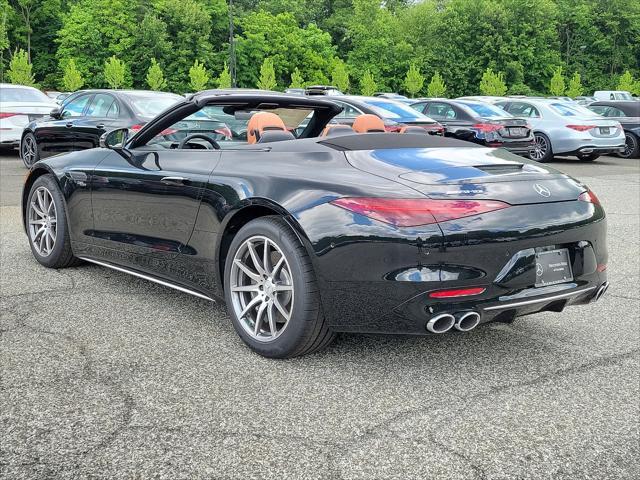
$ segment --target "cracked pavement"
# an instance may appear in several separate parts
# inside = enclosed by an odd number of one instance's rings
[[[325,352],[287,361],[266,360],[250,352],[236,336],[223,307],[145,281],[93,265],[56,271],[43,268],[33,259],[20,224],[19,202],[24,170],[15,154],[0,155],[0,478],[13,479],[451,479],[639,479],[640,220],[640,161],[605,157],[591,164],[559,159],[552,165],[584,181],[597,192],[608,213],[611,289],[599,303],[519,319],[513,324],[483,325],[472,332],[423,337],[343,335]]]

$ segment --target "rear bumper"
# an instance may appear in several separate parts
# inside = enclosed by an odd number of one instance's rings
[[[595,154],[604,155],[618,153],[623,153],[625,149],[625,145],[623,144],[612,147],[606,147],[590,146],[582,147],[572,151],[568,152],[563,152],[563,155],[582,155]]]
[[[19,146],[23,130],[23,126],[18,128],[0,128],[0,145],[7,147],[10,146],[15,147]]]

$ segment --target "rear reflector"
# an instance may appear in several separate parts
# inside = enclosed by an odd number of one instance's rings
[[[597,205],[600,205],[600,202],[598,198],[594,192],[590,190],[588,190],[578,195],[578,200],[583,201]]]
[[[471,288],[467,288],[435,291],[428,295],[432,298],[450,298],[470,296],[482,294],[486,289],[482,287],[475,287]]]
[[[486,133],[488,132],[492,132],[500,130],[504,126],[500,124],[479,123],[477,124],[472,125],[472,128]]]
[[[597,267],[597,272],[601,273],[607,270],[607,264],[598,264]]]
[[[507,208],[511,205],[503,202],[491,200],[444,200],[422,199],[404,199],[365,197],[346,197],[333,200],[331,204],[355,213],[395,226],[406,227],[430,224],[462,218]]]
[[[7,118],[18,115],[22,115],[18,113],[0,112],[0,119],[5,118]]]
[[[588,131],[596,127],[592,125],[566,125],[566,127],[580,132]]]

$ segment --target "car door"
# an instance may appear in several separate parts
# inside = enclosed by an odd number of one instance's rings
[[[149,150],[142,147],[129,151],[129,155],[112,150],[96,167],[92,177],[92,202],[94,217],[94,228],[91,234],[96,245],[104,247],[102,254],[118,262],[130,257],[143,255],[165,259],[170,259],[181,253],[189,254],[188,242],[193,229],[205,183],[219,160],[220,152],[216,150]]]
[[[122,126],[120,119],[123,110],[119,102],[115,96],[108,93],[96,93],[89,103],[82,116],[75,119],[73,129],[75,133],[74,150],[83,150],[98,147],[100,136],[107,131]]]
[[[51,155],[63,152],[73,151],[75,147],[76,133],[73,127],[78,120],[83,116],[87,106],[93,94],[88,93],[70,97],[62,106],[60,118],[51,120],[40,125],[35,131],[36,139],[43,156]]]
[[[473,133],[468,129],[473,123],[464,116],[462,111],[453,105],[443,102],[433,101],[435,102],[428,102],[423,113],[442,124],[447,135],[465,139]]]

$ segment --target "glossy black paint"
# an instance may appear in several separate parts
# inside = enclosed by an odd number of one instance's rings
[[[350,139],[332,140],[336,145],[312,138],[227,150],[148,150],[143,141],[172,122],[175,116],[185,114],[206,103],[226,101],[221,96],[200,94],[183,102],[149,124],[120,151],[98,148],[54,157],[35,164],[26,182],[22,205],[36,176],[54,173],[66,200],[74,254],[141,272],[211,297],[222,298],[224,286],[221,274],[231,238],[245,222],[262,215],[279,215],[289,223],[310,255],[320,288],[324,314],[335,330],[350,331],[426,334],[425,324],[433,314],[475,309],[482,313],[482,321],[510,321],[516,316],[543,310],[559,311],[568,304],[588,302],[607,276],[596,267],[607,262],[605,214],[599,205],[576,200],[587,187],[555,170],[496,149],[455,146],[428,147],[430,141],[452,142],[446,139],[419,135],[373,134],[358,139],[363,144],[389,143],[390,148],[348,150],[335,146]],[[408,198],[491,199],[509,202],[511,207],[481,215],[409,228],[398,228],[329,204],[330,200],[347,196]],[[573,282],[535,289],[535,250],[567,247],[575,274]],[[480,296],[437,300],[429,297],[430,291],[476,285],[487,289]],[[309,126],[307,133],[317,134],[336,111],[325,99],[296,97],[295,102],[323,109],[323,121]],[[516,301],[549,296],[549,301],[507,309],[483,310]],[[540,197],[533,187],[537,182],[552,191],[549,198]],[[574,297],[553,300],[558,294],[591,288]],[[270,103],[291,102],[291,97],[271,96]],[[257,100],[249,95],[232,97],[241,103]],[[424,147],[400,148],[421,141],[427,142]],[[181,177],[181,181],[167,181],[165,177]]]

